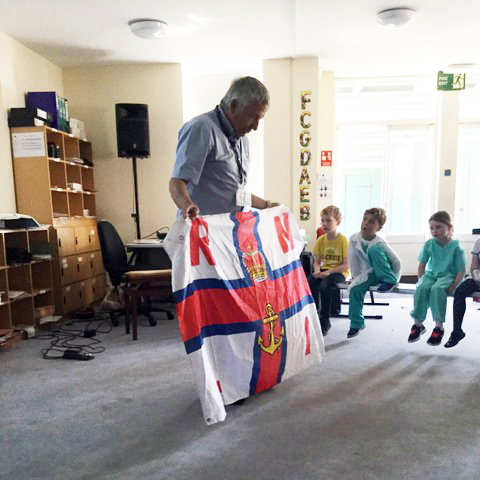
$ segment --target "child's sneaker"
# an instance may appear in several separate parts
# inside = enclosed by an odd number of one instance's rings
[[[347,334],[347,338],[351,338],[356,336],[359,334],[360,330],[362,330],[366,327],[364,326],[363,326],[359,328],[350,328]]]
[[[451,335],[449,339],[444,346],[446,348],[450,348],[455,346],[465,337],[465,333],[461,330],[459,331],[452,331]]]
[[[426,328],[423,325],[419,326],[415,324],[411,327],[411,332],[408,338],[408,342],[411,343],[418,341],[421,335],[422,335],[426,332]]]
[[[436,346],[440,345],[443,338],[444,333],[444,329],[443,329],[439,327],[435,327],[430,337],[426,343],[432,346]]]
[[[389,283],[385,282],[383,282],[378,286],[377,291],[377,292],[384,293],[389,292],[398,285],[398,283],[394,284]]]

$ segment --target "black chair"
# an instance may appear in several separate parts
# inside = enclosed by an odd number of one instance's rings
[[[114,287],[124,286],[127,292],[130,288],[128,276],[128,272],[144,272],[143,277],[144,284],[148,286],[149,280],[157,282],[159,270],[155,267],[137,266],[129,264],[127,254],[123,243],[117,231],[111,223],[105,220],[102,220],[97,223],[98,233],[104,267],[108,274],[111,282]],[[162,312],[166,314],[168,319],[173,319],[174,315],[166,309],[153,306],[147,297],[147,301],[141,302],[141,297],[136,298],[134,324],[134,337],[136,337],[136,314],[143,315],[148,319],[151,326],[155,326],[157,322],[151,315],[152,312]],[[126,315],[126,332],[129,333],[129,317],[124,307],[120,310],[110,312],[110,317],[113,325],[118,327],[118,316]],[[169,277],[165,273],[171,272],[164,271],[163,278]],[[168,284],[168,279],[163,284],[163,288]],[[147,275],[150,270],[152,275]]]

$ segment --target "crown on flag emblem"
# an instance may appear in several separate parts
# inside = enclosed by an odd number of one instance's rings
[[[242,256],[242,260],[244,265],[247,269],[252,280],[252,281],[257,283],[265,281],[268,277],[265,259],[262,253],[257,250],[253,250],[251,246],[249,245],[246,252],[243,252]]]

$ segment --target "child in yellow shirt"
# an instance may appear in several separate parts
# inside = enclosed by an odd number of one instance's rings
[[[325,337],[331,327],[330,318],[330,308],[333,296],[337,289],[336,284],[344,282],[349,275],[348,260],[348,239],[336,230],[341,222],[342,216],[339,208],[335,206],[331,205],[322,210],[321,215],[321,221],[325,234],[317,239],[313,249],[314,259],[313,273],[309,276],[308,281],[319,314],[322,333]],[[321,300],[321,306],[319,306],[319,295]]]

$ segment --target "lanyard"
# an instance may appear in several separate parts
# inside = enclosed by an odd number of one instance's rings
[[[242,143],[239,138],[237,142],[230,134],[228,126],[225,121],[223,116],[218,105],[215,109],[220,126],[222,131],[226,137],[234,153],[236,163],[239,171],[240,183],[241,185],[245,185],[246,181],[246,173],[245,169],[243,165],[243,154]]]

